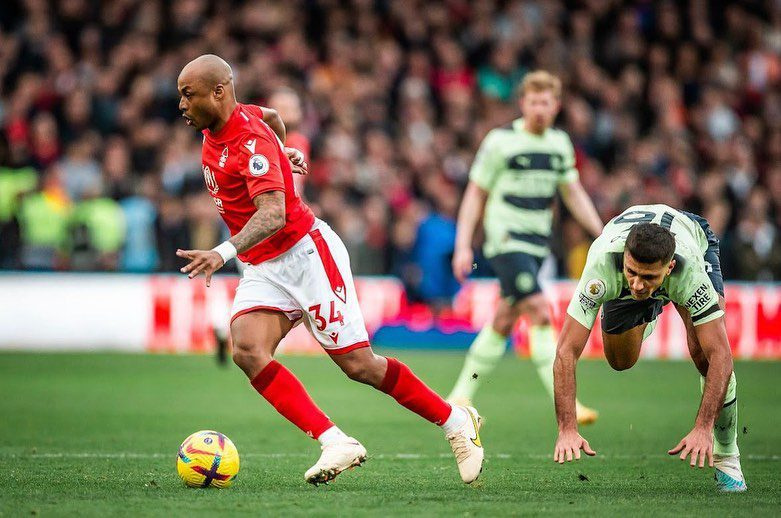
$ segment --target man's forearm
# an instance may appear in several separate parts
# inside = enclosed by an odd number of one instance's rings
[[[577,359],[572,351],[557,351],[553,367],[554,381],[554,393],[555,407],[559,431],[576,429],[577,425],[576,408],[576,381],[575,368]]]
[[[455,248],[471,248],[475,229],[485,206],[485,202],[488,194],[475,185],[470,182],[467,187],[458,215]]]
[[[583,187],[578,181],[565,187],[562,197],[568,209],[573,215],[577,222],[582,226],[595,238],[599,236],[603,230],[603,224],[595,207],[590,197]]]
[[[560,431],[571,430],[576,430],[577,426],[576,407],[576,364],[587,343],[591,330],[583,325],[570,315],[566,314],[559,338],[553,367],[554,381],[554,398],[558,424]]]
[[[238,253],[244,253],[285,226],[285,208],[284,193],[276,191],[259,195],[254,200],[258,210],[247,222],[240,232],[228,240],[235,246]]]

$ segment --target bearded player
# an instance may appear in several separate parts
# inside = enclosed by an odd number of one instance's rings
[[[215,55],[204,55],[187,64],[178,77],[179,107],[187,124],[203,133],[202,167],[207,187],[233,237],[211,250],[178,250],[176,254],[190,262],[180,270],[191,278],[204,273],[208,287],[212,274],[237,255],[247,265],[236,292],[231,317],[234,362],[245,372],[255,390],[289,421],[321,443],[322,455],[304,476],[312,484],[327,482],[348,468],[359,465],[366,459],[366,448],[335,425],[312,400],[299,380],[272,357],[279,342],[301,318],[330,357],[350,378],[385,392],[401,405],[443,428],[454,453],[462,480],[468,484],[476,480],[482,468],[483,452],[479,435],[480,417],[474,408],[450,405],[426,385],[401,361],[372,353],[349,267],[349,258],[343,243],[325,222],[316,219],[294,190],[290,164],[280,140],[263,120],[261,107],[236,102],[231,67]]]
[[[701,378],[701,401],[693,429],[668,453],[703,468],[706,461],[715,471],[717,486],[722,491],[745,491],[746,485],[740,465],[737,441],[737,415],[736,380],[724,320],[724,292],[719,257],[719,242],[704,218],[663,205],[632,206],[608,223],[603,233],[590,247],[585,269],[569,306],[558,344],[554,367],[555,401],[559,432],[553,459],[560,463],[580,458],[580,449],[590,456],[596,454],[578,433],[575,408],[575,365],[585,346],[600,307],[602,305],[602,334],[607,362],[616,370],[627,370],[637,362],[643,340],[651,334],[664,305],[672,301],[686,327],[689,352]]]
[[[557,191],[577,221],[595,237],[601,233],[603,225],[593,204],[580,182],[572,144],[566,132],[551,127],[560,108],[561,82],[556,76],[541,70],[526,75],[520,87],[519,105],[523,117],[502,128],[495,128],[485,136],[470,171],[469,180],[459,212],[455,248],[452,262],[454,274],[461,283],[472,270],[473,260],[472,241],[477,224],[484,212],[485,241],[484,252],[499,279],[501,298],[492,321],[485,325],[469,349],[461,373],[447,400],[460,404],[469,404],[480,384],[504,356],[509,336],[521,314],[529,319],[529,339],[531,359],[549,396],[553,398],[553,365],[556,341],[550,318],[547,300],[537,279],[543,262],[550,253],[548,241],[552,231],[553,207]],[[583,424],[594,423],[599,413],[577,402],[578,421]]]

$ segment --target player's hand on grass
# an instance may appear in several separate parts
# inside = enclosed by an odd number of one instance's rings
[[[285,147],[284,149],[287,156],[291,163],[292,167],[292,172],[296,174],[304,175],[308,175],[308,165],[305,159],[303,152],[295,148],[289,147]]]
[[[713,454],[713,439],[711,429],[707,429],[700,427],[696,427],[686,436],[672,449],[668,451],[668,454],[673,455],[680,453],[680,460],[686,460],[690,455],[690,466],[703,468],[707,457],[709,467],[714,467]]]
[[[213,250],[203,251],[205,250],[185,250],[177,249],[176,256],[190,260],[188,264],[179,270],[183,273],[187,273],[189,278],[191,279],[204,272],[206,279],[206,287],[210,286],[212,274],[224,265],[224,261],[221,255],[217,252]]]
[[[459,282],[463,282],[469,276],[473,269],[474,259],[474,254],[471,248],[457,249],[455,250],[452,261],[452,267],[454,275]]]
[[[589,444],[575,429],[571,431],[560,431],[555,446],[554,457],[554,461],[562,464],[566,461],[579,460],[581,456],[580,451],[582,449],[584,453],[590,456],[596,455],[596,451],[592,450]]]

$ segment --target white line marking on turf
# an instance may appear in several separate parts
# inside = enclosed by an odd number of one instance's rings
[[[49,459],[91,458],[100,459],[137,459],[176,458],[176,453],[109,452],[45,452],[41,453],[0,453],[0,458]],[[420,460],[452,457],[451,453],[431,454],[403,453],[389,454],[370,454],[368,457],[378,459],[403,460]],[[269,453],[250,452],[239,454],[243,458],[305,458],[312,457],[315,453]],[[494,454],[485,454],[487,458],[504,459],[552,459],[552,454],[542,454],[538,453],[520,454],[496,453]],[[597,458],[612,459],[620,459],[669,458],[666,454],[642,454],[632,455],[626,454],[604,455],[600,454]],[[781,461],[781,455],[744,454],[740,456],[744,460],[771,461]]]

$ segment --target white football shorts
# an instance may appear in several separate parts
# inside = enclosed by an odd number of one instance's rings
[[[368,336],[356,294],[347,251],[339,236],[323,221],[316,219],[312,229],[290,249],[277,257],[257,265],[247,264],[238,286],[231,311],[231,322],[243,314],[259,310],[281,311],[293,322],[305,316],[307,326],[320,344],[330,354],[341,354],[369,345]]]

